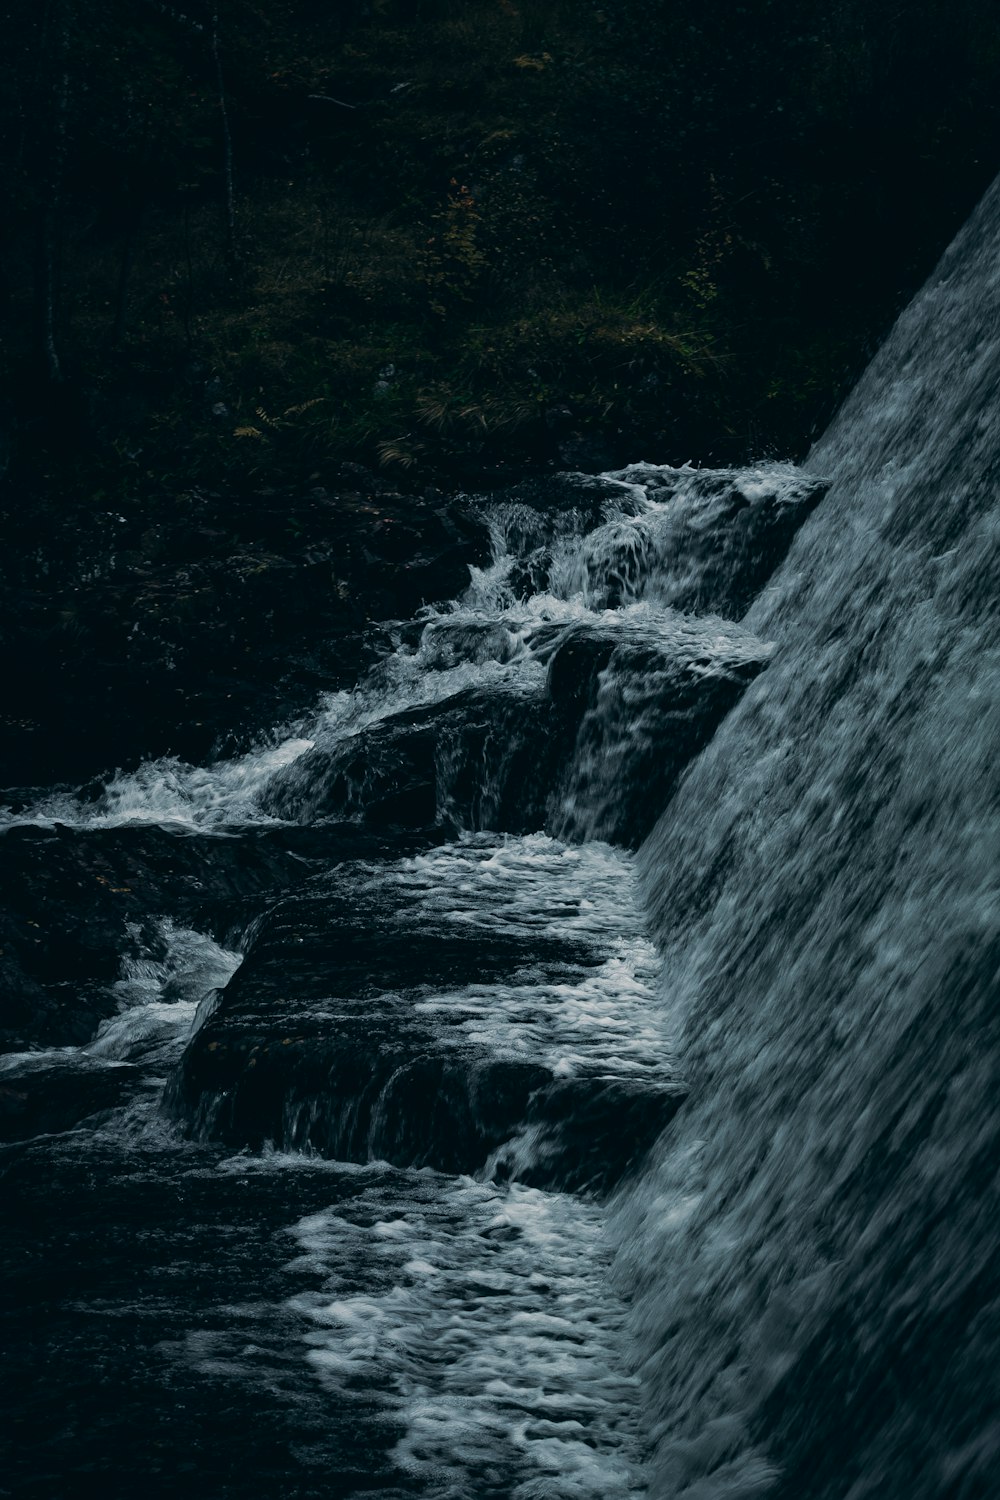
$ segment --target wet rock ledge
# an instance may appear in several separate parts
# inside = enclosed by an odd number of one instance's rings
[[[359,466],[345,464],[325,485],[241,494],[193,490],[126,503],[87,497],[75,512],[53,511],[35,497],[0,494],[9,544],[0,560],[0,632],[6,657],[8,683],[0,709],[0,788],[74,781],[170,752],[195,762],[233,749],[305,708],[321,690],[350,684],[378,650],[369,622],[409,618],[422,603],[450,598],[465,584],[469,562],[485,562],[489,549],[485,524],[460,503],[432,489],[409,494]]]

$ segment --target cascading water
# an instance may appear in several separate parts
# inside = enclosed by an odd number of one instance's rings
[[[835,482],[827,504],[801,530],[784,565],[743,623],[776,643],[774,659],[698,760],[641,853],[642,875],[664,960],[663,1005],[678,1026],[690,1096],[646,1172],[620,1206],[621,1271],[631,1288],[654,1456],[652,1494],[710,1500],[767,1493],[791,1500],[915,1500],[996,1495],[1000,1468],[997,1361],[1000,1326],[1000,1036],[998,1030],[1000,795],[996,764],[1000,645],[996,606],[1000,553],[1000,185],[995,187],[899,324],[809,462]]]
[[[782,1487],[787,1500],[973,1495],[993,1449],[985,1419],[993,1274],[986,1258],[992,1136],[986,1099],[995,1069],[982,983],[987,961],[991,790],[982,721],[997,639],[981,618],[998,534],[986,511],[996,452],[996,341],[972,339],[968,307],[993,307],[992,199],[887,347],[812,464],[719,472],[640,465],[602,476],[556,476],[480,501],[495,547],[461,599],[382,626],[379,665],[275,744],[202,768],[164,760],[81,791],[17,796],[2,820],[15,871],[51,866],[117,900],[101,940],[121,943],[117,979],[81,944],[100,1030],[87,1046],[68,1045],[67,979],[46,936],[18,936],[30,1003],[14,1019],[0,1091],[8,1195],[21,1216],[10,1254],[25,1309],[12,1320],[20,1448],[4,1474],[23,1494],[174,1493],[195,1474],[206,1494],[419,1495],[431,1500],[604,1500],[631,1493],[722,1500]],[[936,1364],[964,1394],[947,1405]],[[666,973],[642,917],[644,892]],[[839,496],[815,511],[832,472]]]
[[[110,989],[116,1008],[91,1044],[12,1056],[12,1133],[73,1124],[72,1099],[90,1129],[29,1139],[20,1161],[42,1160],[59,1181],[105,1180],[128,1222],[134,1196],[198,1198],[195,1182],[212,1177],[220,1196],[205,1222],[216,1236],[241,1183],[277,1235],[291,1233],[279,1293],[260,1290],[258,1269],[237,1254],[231,1291],[185,1330],[183,1306],[170,1304],[160,1342],[177,1379],[273,1390],[292,1443],[276,1473],[317,1465],[337,1475],[335,1491],[454,1497],[611,1497],[643,1489],[643,1442],[624,1332],[626,1305],[610,1283],[604,1200],[675,1114],[684,1093],[656,993],[657,960],[635,901],[632,857],[684,768],[770,657],[769,645],[730,619],[757,593],[826,485],[785,465],[722,473],[641,465],[601,477],[565,476],[485,502],[494,558],[457,602],[384,627],[383,659],[351,692],[333,695],[285,740],[239,759],[202,768],[161,761],[79,793],[47,794],[7,813],[8,839],[26,865],[54,854],[135,907],[137,887],[167,915],[179,878],[200,893],[183,925],[125,923],[123,977]],[[167,1264],[190,1262],[206,1226],[186,1213],[162,1237]],[[103,1092],[80,1093],[80,1077],[97,1069]],[[101,1270],[105,1284],[122,1273],[111,1255]]]

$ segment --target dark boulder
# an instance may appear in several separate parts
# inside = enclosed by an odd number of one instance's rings
[[[75,1129],[85,1122],[93,1127],[143,1088],[143,1078],[135,1069],[86,1064],[82,1059],[74,1066],[38,1066],[27,1071],[0,1075],[0,1141],[9,1142]]]
[[[493,1162],[501,1176],[509,1162],[522,1179],[540,1185],[605,1190],[637,1163],[678,1106],[681,1090],[667,1068],[630,1072],[597,1041],[565,1030],[567,997],[588,994],[620,951],[621,930],[584,923],[570,893],[555,888],[537,910],[512,883],[498,899],[492,857],[504,855],[505,840],[480,837],[470,846],[451,846],[442,853],[461,862],[462,879],[443,888],[434,856],[394,865],[350,864],[310,882],[268,912],[256,931],[245,959],[187,1049],[170,1096],[170,1107],[195,1137],[258,1149],[268,1143],[357,1162],[384,1159],[398,1166],[427,1165],[450,1172],[474,1172]]]
[[[266,1141],[355,1161],[383,1158],[397,1165],[428,1164],[447,1171],[473,1171],[528,1118],[530,1097],[553,1077],[540,1061],[495,1054],[468,1040],[458,1023],[429,1016],[418,1007],[421,998],[470,983],[485,983],[541,966],[571,976],[593,960],[574,940],[493,930],[442,913],[434,921],[407,900],[407,887],[387,879],[392,870],[349,866],[316,880],[271,912],[255,937],[247,957],[184,1056],[171,1104],[197,1134],[257,1148]]]
[[[273,782],[264,799],[268,812],[305,821],[322,817],[359,818],[376,827],[413,827],[435,822],[468,830],[490,829],[521,833],[542,826],[552,784],[571,742],[563,716],[553,712],[541,675],[516,672],[493,683],[465,689],[438,702],[399,712],[329,747],[320,745],[302,756]]]
[[[119,1008],[114,984],[120,977],[123,958],[160,957],[164,939],[154,918],[169,913],[174,923],[207,932],[225,945],[238,946],[249,923],[271,902],[328,863],[399,849],[356,827],[246,829],[239,839],[200,836],[147,825],[80,829],[15,826],[0,834],[0,1052],[40,1046],[80,1045],[91,1039],[100,1022]],[[428,839],[410,835],[406,848],[425,846]]]

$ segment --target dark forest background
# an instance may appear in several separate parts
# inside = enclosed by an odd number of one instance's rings
[[[152,0],[47,0],[5,13],[3,58],[3,306],[11,330],[2,373],[18,445],[92,449],[107,483],[130,483],[137,447],[152,481],[289,470],[346,458],[440,471],[472,461],[550,458],[573,430],[623,456],[679,461],[800,453],[999,164],[1000,22],[987,0],[763,0],[711,5],[702,0],[522,0],[320,0],[162,4]]]
[[[1000,29],[994,0],[603,0],[217,0],[39,0],[6,8],[0,66],[0,188],[2,203],[0,410],[3,621],[35,667],[70,672],[85,658],[125,660],[116,631],[151,640],[150,617],[170,615],[178,650],[219,587],[197,568],[255,569],[345,522],[336,495],[425,495],[540,465],[594,469],[629,460],[716,463],[801,455],[1000,165]],[[324,589],[343,601],[355,586],[344,558],[325,558]],[[10,711],[30,728],[41,710],[28,688]],[[321,518],[302,496],[327,496]]]

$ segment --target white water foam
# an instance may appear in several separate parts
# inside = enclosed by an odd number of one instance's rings
[[[626,1370],[621,1337],[625,1310],[609,1287],[601,1211],[593,1204],[512,1184],[509,1189],[427,1172],[396,1173],[394,1190],[383,1180],[353,1201],[303,1219],[294,1230],[304,1256],[290,1268],[325,1276],[323,1289],[295,1297],[290,1305],[307,1321],[307,1359],[324,1387],[342,1402],[360,1389],[382,1401],[404,1430],[393,1455],[398,1466],[416,1479],[426,1500],[465,1500],[476,1494],[519,1500],[603,1500],[642,1492],[641,1455],[635,1420],[636,1380]]]
[[[199,768],[169,757],[144,763],[133,772],[115,774],[95,798],[83,792],[57,792],[19,813],[0,808],[0,828],[28,825],[99,829],[141,824],[196,830],[203,833],[224,832],[227,826],[272,821],[258,806],[257,795],[277,773],[311,748],[311,740],[295,736],[276,746],[259,749],[238,758]]]
[[[454,1022],[466,1039],[484,1045],[495,1054],[530,1058],[550,1066],[557,1075],[638,1076],[668,1080],[673,1077],[668,1017],[656,994],[659,966],[656,952],[646,936],[636,898],[632,860],[621,850],[596,842],[574,848],[539,833],[519,838],[473,835],[399,863],[382,876],[406,887],[408,910],[417,909],[431,926],[445,921],[522,936],[572,938],[589,957],[584,973],[552,978],[535,972],[506,983],[472,984],[450,992],[435,991],[416,1002],[417,1011]]]
[[[595,842],[581,847],[568,846],[542,833],[519,836],[484,833],[465,835],[457,841],[395,864],[391,875],[430,918],[445,911],[450,918],[527,935],[565,936],[568,932],[607,937],[637,928],[640,922],[633,888],[632,861],[627,854],[609,845]]]
[[[107,828],[146,823],[218,834],[247,825],[278,822],[262,805],[262,795],[280,773],[314,746],[332,747],[402,711],[441,702],[463,691],[541,676],[561,627],[585,624],[653,631],[667,650],[684,623],[668,606],[691,593],[706,562],[703,542],[719,525],[719,505],[712,483],[738,489],[747,505],[795,506],[802,500],[803,476],[788,465],[766,465],[729,475],[651,465],[638,465],[593,479],[578,475],[582,495],[594,484],[613,493],[603,506],[603,520],[571,510],[554,519],[518,504],[496,504],[488,511],[495,555],[487,569],[470,568],[470,585],[445,611],[424,610],[422,635],[416,645],[404,640],[350,692],[331,693],[279,744],[261,744],[245,755],[197,767],[167,756],[113,776],[95,796],[92,789],[55,793],[22,810],[0,809],[0,828],[25,825]]]
[[[162,957],[126,956],[122,961],[122,976],[112,987],[118,1001],[118,1013],[102,1021],[94,1038],[86,1044],[0,1055],[0,1075],[23,1075],[49,1068],[115,1067],[174,1061],[205,1014],[217,991],[224,986],[242,961],[242,954],[223,948],[208,935],[177,924],[167,917],[156,924]]]
[[[242,954],[222,947],[207,934],[176,925],[167,917],[159,925],[166,952],[162,958],[126,958],[123,962],[123,976],[114,987],[119,998],[120,1014],[102,1022],[93,1041],[84,1049],[91,1058],[134,1062],[151,1060],[152,1055],[174,1057],[206,1016],[206,1009],[242,962]]]

